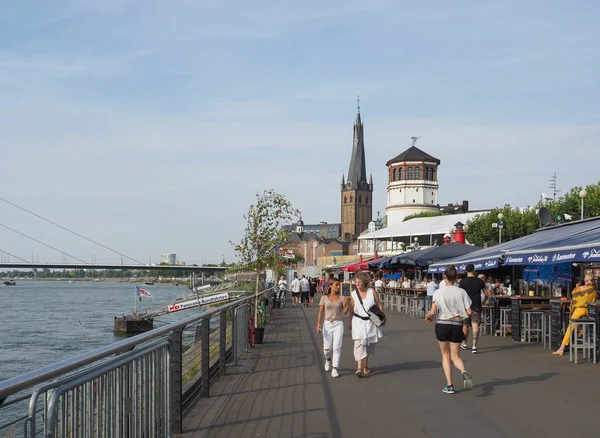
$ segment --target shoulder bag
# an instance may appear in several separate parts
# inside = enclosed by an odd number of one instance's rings
[[[367,314],[368,314],[369,318],[377,327],[384,326],[387,320],[385,313],[375,304],[367,311],[364,306],[360,293],[357,289],[356,294],[361,305]]]

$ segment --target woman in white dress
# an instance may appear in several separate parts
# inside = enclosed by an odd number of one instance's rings
[[[354,343],[354,355],[357,362],[357,371],[354,373],[359,377],[368,377],[371,372],[368,366],[368,360],[370,355],[374,353],[375,345],[382,336],[382,330],[373,323],[368,316],[367,310],[374,305],[383,310],[382,305],[376,291],[370,287],[371,283],[371,278],[369,273],[365,272],[360,272],[354,277],[356,289],[351,293],[351,307],[353,310],[353,315],[350,328],[352,332],[352,336]],[[358,298],[359,293],[362,300],[362,306]]]

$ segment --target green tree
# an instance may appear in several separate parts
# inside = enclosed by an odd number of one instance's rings
[[[498,223],[498,214],[502,212],[504,224],[502,231],[502,243],[511,240],[531,234],[541,227],[537,212],[542,206],[541,202],[536,205],[522,210],[506,205],[502,208],[493,208],[487,213],[479,215],[466,223],[466,238],[470,243],[480,246],[490,246],[498,243],[500,231],[497,227],[493,227],[492,223]],[[581,201],[579,194],[581,187],[573,187],[568,193],[556,200],[545,205],[551,213],[554,223],[563,222],[566,213],[574,220],[579,220],[581,216]],[[585,187],[587,194],[584,204],[584,212],[585,218],[600,216],[600,182]]]
[[[428,212],[422,212],[413,214],[406,216],[403,220],[403,222],[412,219],[416,218],[431,217],[435,217],[445,215],[447,214],[440,211],[430,211]]]
[[[282,228],[285,224],[295,220],[299,215],[299,211],[293,208],[291,203],[282,195],[271,189],[256,194],[256,202],[249,207],[248,211],[244,216],[246,223],[244,234],[239,244],[232,243],[238,256],[243,264],[250,265],[256,274],[255,294],[258,299],[259,285],[259,275],[266,267],[276,265],[276,249],[284,243],[287,232]],[[255,312],[255,325],[258,320],[256,305]]]

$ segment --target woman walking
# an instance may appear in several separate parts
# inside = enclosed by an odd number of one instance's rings
[[[435,327],[435,332],[439,345],[442,357],[442,364],[447,383],[442,392],[454,395],[454,388],[452,380],[452,370],[451,363],[460,370],[463,383],[465,389],[471,389],[473,385],[470,374],[465,370],[464,364],[460,356],[460,345],[465,338],[462,328],[463,321],[471,315],[471,301],[465,290],[454,285],[457,279],[457,271],[453,264],[446,269],[444,275],[446,286],[435,291],[431,310],[426,314],[426,321],[431,322],[439,310]]]
[[[354,355],[357,362],[357,368],[355,375],[359,377],[368,377],[371,372],[368,366],[368,360],[370,355],[374,353],[375,345],[382,336],[382,331],[370,320],[367,310],[376,305],[381,310],[383,310],[381,303],[376,291],[370,287],[371,283],[371,278],[368,272],[360,272],[355,277],[355,284],[356,288],[351,295],[351,307],[353,310],[353,316],[351,322],[352,337],[354,341]]]
[[[338,369],[341,355],[344,328],[343,319],[343,315],[347,313],[349,308],[349,302],[346,297],[340,296],[340,282],[336,279],[330,279],[327,286],[326,294],[321,297],[316,330],[318,334],[322,332],[323,336],[323,347],[325,359],[325,371],[331,371],[331,376],[335,378],[339,377]]]

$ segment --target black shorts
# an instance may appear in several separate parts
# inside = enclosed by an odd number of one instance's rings
[[[292,292],[292,297],[300,297],[300,292]]]
[[[435,332],[437,340],[443,342],[460,343],[464,341],[465,337],[462,329],[462,325],[447,324],[443,324],[437,323],[435,326]]]

